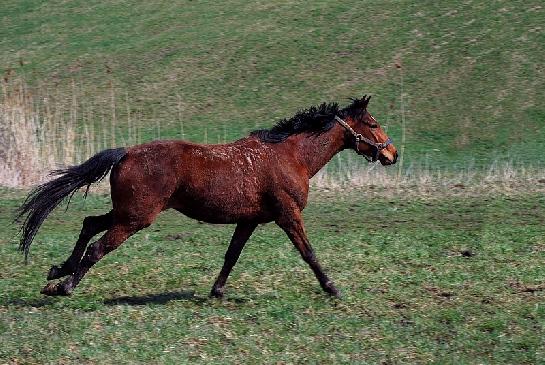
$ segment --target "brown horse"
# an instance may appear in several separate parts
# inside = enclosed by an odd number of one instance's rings
[[[49,213],[60,203],[80,188],[102,180],[111,169],[110,185],[113,210],[103,215],[85,217],[81,232],[71,255],[61,266],[51,266],[47,279],[51,280],[69,276],[58,283],[49,282],[41,291],[47,295],[70,295],[89,269],[105,255],[119,247],[124,241],[136,232],[151,225],[161,211],[172,208],[192,218],[211,223],[234,223],[236,227],[226,254],[224,264],[211,290],[211,296],[219,297],[223,295],[225,283],[245,244],[259,223],[274,222],[283,229],[315,274],[323,290],[337,297],[339,292],[320,266],[305,233],[302,211],[306,205],[310,180],[335,154],[349,147],[373,162],[378,160],[385,166],[396,162],[397,152],[391,141],[367,109],[369,98],[364,97],[341,109],[336,103],[323,104],[298,113],[290,119],[282,120],[269,130],[254,131],[249,136],[229,144],[203,145],[180,141],[157,141],[132,147],[104,150],[82,164],[53,172],[59,177],[39,186],[29,194],[19,211],[19,218],[24,217],[20,247],[27,257],[30,245],[37,231]],[[102,237],[87,247],[91,238],[103,231],[107,231]]]

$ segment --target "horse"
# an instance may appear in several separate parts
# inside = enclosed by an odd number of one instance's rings
[[[86,217],[73,251],[66,261],[59,266],[53,265],[48,272],[47,280],[64,279],[55,283],[51,281],[40,291],[49,296],[70,296],[89,269],[106,255],[116,249],[133,234],[151,225],[161,212],[168,209],[174,209],[191,218],[214,224],[237,224],[224,258],[223,266],[212,287],[210,295],[218,298],[223,296],[227,279],[243,248],[258,225],[274,221],[286,234],[315,275],[322,289],[332,296],[340,296],[340,292],[321,267],[306,234],[302,214],[307,202],[310,179],[336,154],[345,149],[351,149],[371,162],[379,161],[383,165],[393,165],[399,156],[391,140],[367,109],[370,98],[364,95],[342,108],[336,103],[323,103],[298,112],[291,118],[281,120],[270,129],[257,130],[234,142],[223,144],[200,144],[177,140],[161,140],[125,148],[106,149],[79,165],[51,172],[56,178],[40,185],[31,191],[19,209],[17,217],[23,221],[19,246],[27,261],[30,246],[39,228],[51,211],[81,188],[86,186],[85,197],[90,185],[110,175],[112,209],[107,214]],[[89,245],[90,240],[96,235],[105,231],[100,238]]]

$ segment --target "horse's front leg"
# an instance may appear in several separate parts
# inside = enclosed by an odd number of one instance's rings
[[[236,263],[245,244],[258,225],[254,223],[238,223],[225,256],[224,264],[212,288],[210,295],[214,297],[222,297],[224,292],[224,287],[227,279],[233,267]]]
[[[307,237],[305,230],[301,212],[299,209],[286,210],[276,222],[286,233],[294,245],[300,253],[304,261],[310,266],[324,291],[333,296],[340,297],[340,293],[333,283],[324,272],[316,257]]]

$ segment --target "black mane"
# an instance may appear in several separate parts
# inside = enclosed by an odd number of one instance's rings
[[[361,117],[365,112],[369,98],[365,96],[361,99],[352,99],[352,103],[341,110],[337,103],[323,103],[318,106],[312,106],[308,109],[299,111],[291,119],[282,119],[270,129],[256,130],[250,133],[255,136],[264,142],[275,143],[281,142],[288,138],[289,136],[302,133],[319,134],[326,132],[335,125],[335,115],[345,119],[348,116],[355,118]]]

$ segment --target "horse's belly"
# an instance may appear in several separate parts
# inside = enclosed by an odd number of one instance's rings
[[[262,222],[271,221],[268,213],[263,210],[260,198],[254,193],[237,193],[236,189],[221,192],[211,191],[193,191],[180,191],[173,195],[169,206],[192,218],[210,223],[233,223],[252,220]]]

